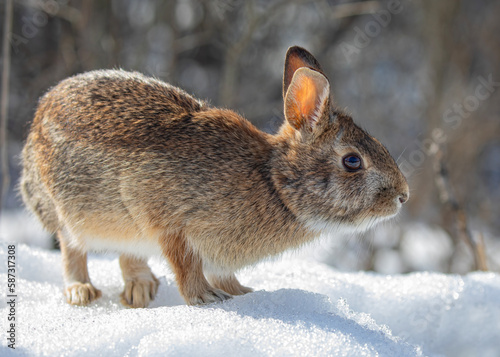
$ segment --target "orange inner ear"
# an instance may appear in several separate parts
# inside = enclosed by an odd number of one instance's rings
[[[296,94],[296,97],[299,103],[300,114],[305,117],[309,117],[313,112],[316,108],[316,99],[318,98],[316,85],[312,79],[307,77],[302,77],[302,81],[299,85],[299,89]]]
[[[301,68],[296,71],[285,97],[285,116],[289,123],[296,129],[306,128],[310,130],[314,128],[320,118],[318,113],[322,108],[322,104],[326,102],[329,91],[329,85],[327,80],[322,74],[307,68]]]
[[[297,85],[294,89],[294,105],[290,108],[293,113],[293,117],[296,124],[297,129],[310,119],[316,108],[316,101],[318,97],[317,90],[314,80],[308,77],[304,76],[299,76]]]

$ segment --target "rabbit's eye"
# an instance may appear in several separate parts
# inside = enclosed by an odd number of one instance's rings
[[[343,158],[343,164],[345,168],[349,171],[356,171],[360,169],[361,169],[361,158],[358,156],[353,154],[349,154]]]

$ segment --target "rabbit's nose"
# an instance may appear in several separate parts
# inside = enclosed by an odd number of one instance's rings
[[[409,197],[408,193],[404,193],[399,195],[399,202],[400,200],[401,204],[403,204],[407,201]]]

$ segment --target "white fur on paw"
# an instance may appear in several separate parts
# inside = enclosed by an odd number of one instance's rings
[[[64,293],[69,304],[82,306],[87,305],[101,296],[101,291],[97,289],[90,283],[75,283],[66,287]]]
[[[155,298],[158,289],[159,283],[158,279],[152,275],[152,279],[137,279],[131,280],[126,282],[124,291],[121,294],[121,303],[127,307],[138,308],[143,308],[148,306],[151,301]]]
[[[210,289],[199,295],[192,298],[187,299],[188,305],[195,305],[215,303],[224,301],[232,298],[233,296],[219,289]]]

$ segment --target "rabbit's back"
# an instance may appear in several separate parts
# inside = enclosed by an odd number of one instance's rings
[[[53,88],[41,100],[34,121],[34,131],[40,125],[51,125],[51,134],[60,133],[67,139],[84,142],[101,143],[108,146],[131,145],[150,146],[161,140],[161,129],[166,120],[196,112],[206,108],[205,103],[197,100],[180,89],[158,80],[143,75],[139,73],[116,70],[99,70],[85,73],[71,77],[63,81]]]

